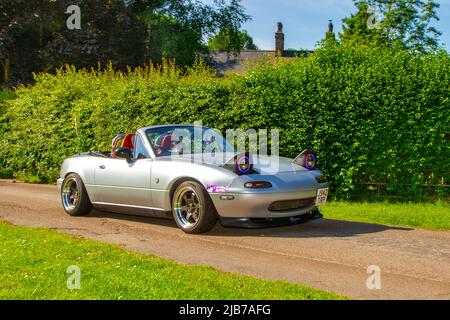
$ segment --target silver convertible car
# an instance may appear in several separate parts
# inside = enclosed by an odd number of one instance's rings
[[[186,233],[203,233],[212,229],[218,220],[225,226],[254,227],[279,226],[322,217],[317,207],[327,201],[328,185],[326,178],[316,167],[316,155],[307,149],[294,159],[264,155],[247,152],[236,153],[233,147],[220,133],[202,126],[188,125],[163,125],[140,128],[136,133],[118,134],[112,141],[111,151],[106,152],[94,151],[78,154],[63,161],[59,181],[63,208],[69,215],[76,216],[88,214],[92,208],[105,211],[174,219],[177,225]]]

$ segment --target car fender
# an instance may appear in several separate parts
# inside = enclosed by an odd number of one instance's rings
[[[155,160],[152,166],[152,179],[151,183],[152,195],[154,206],[167,210],[171,210],[171,193],[178,184],[183,181],[189,180],[198,181],[207,190],[212,187],[218,187],[228,188],[237,176],[237,175],[230,171],[215,165],[202,164],[179,161],[161,161]]]
[[[69,173],[75,173],[80,176],[87,189],[94,184],[94,171],[96,159],[95,157],[82,155],[78,155],[65,159],[61,167],[60,177],[64,179]]]

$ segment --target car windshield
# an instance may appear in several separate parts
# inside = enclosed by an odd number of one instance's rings
[[[146,134],[154,150],[157,157],[166,156],[177,154],[212,153],[233,152],[233,147],[225,140],[221,134],[209,128],[197,126],[164,126],[160,127],[150,128],[146,130]]]

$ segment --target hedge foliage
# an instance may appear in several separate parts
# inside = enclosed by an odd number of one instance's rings
[[[229,128],[280,129],[280,155],[294,157],[304,148],[311,148],[319,153],[319,165],[330,179],[336,197],[345,197],[366,189],[360,182],[387,182],[386,191],[392,194],[416,196],[423,192],[421,185],[449,185],[450,171],[450,150],[448,138],[450,131],[450,56],[445,52],[419,55],[404,51],[381,48],[334,46],[318,50],[309,58],[282,59],[253,66],[243,73],[218,78],[200,62],[184,74],[168,62],[160,68],[147,67],[131,71],[126,74],[109,69],[102,71],[76,70],[70,66],[54,75],[40,74],[35,76],[36,84],[15,89],[16,98],[0,99],[1,142],[0,163],[3,171],[12,172],[15,177],[35,182],[54,182],[58,175],[60,164],[64,158],[77,152],[92,149],[109,150],[111,138],[119,132],[133,131],[140,126],[171,123],[190,123],[201,120],[204,125],[223,130]],[[442,195],[448,195],[448,188],[430,188]]]

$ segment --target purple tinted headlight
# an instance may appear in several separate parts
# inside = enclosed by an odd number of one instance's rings
[[[315,169],[317,163],[316,159],[316,155],[313,153],[308,153],[305,155],[304,162],[304,166],[306,169],[311,170]]]
[[[244,175],[250,173],[252,170],[252,163],[251,163],[249,155],[242,155],[237,158],[236,165],[237,172],[238,172],[242,175]]]

